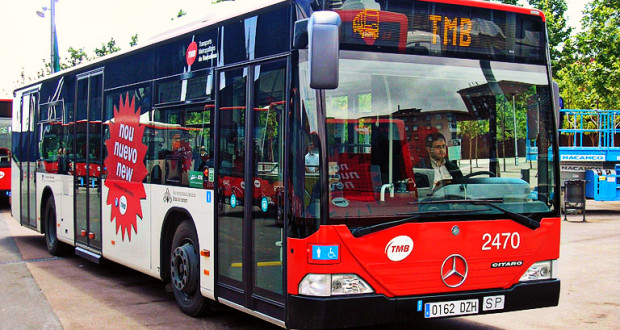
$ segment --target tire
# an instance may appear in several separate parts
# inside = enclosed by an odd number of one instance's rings
[[[193,225],[189,220],[184,220],[178,227],[173,237],[170,255],[170,275],[172,290],[177,304],[182,312],[190,316],[195,317],[207,314],[210,310],[209,305],[209,301],[201,295],[200,288],[200,265],[199,248],[197,235]]]
[[[66,254],[69,250],[69,246],[64,243],[59,241],[57,237],[57,221],[54,198],[50,196],[47,201],[45,209],[45,220],[44,224],[45,228],[45,237],[47,248],[49,253],[54,256],[58,256]]]

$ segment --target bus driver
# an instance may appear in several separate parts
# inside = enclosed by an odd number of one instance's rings
[[[445,137],[440,133],[431,133],[426,138],[426,145],[429,156],[425,161],[424,167],[431,169],[435,172],[433,185],[436,185],[439,181],[447,179],[455,179],[463,177],[462,173],[455,162],[450,161],[447,157],[447,146]]]

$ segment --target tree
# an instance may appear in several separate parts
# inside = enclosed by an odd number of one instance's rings
[[[471,121],[462,121],[457,123],[458,132],[465,140],[465,138],[469,139],[469,149],[468,156],[470,164],[470,174],[473,168],[472,159],[476,159],[476,167],[478,167],[478,137],[488,134],[488,121],[484,120],[473,120]]]
[[[117,46],[113,37],[106,43],[102,43],[101,48],[94,48],[95,57],[90,57],[84,50],[84,48],[77,48],[69,47],[68,52],[68,57],[66,57],[61,61],[60,66],[61,70],[69,68],[80,64],[91,59],[104,56],[121,50],[121,48]],[[43,59],[43,68],[37,71],[37,79],[45,76],[51,74],[51,65],[47,60]],[[21,76],[14,84],[17,86],[23,85],[27,81],[32,81],[36,78],[28,77],[27,78],[23,67],[22,69]],[[131,40],[129,44],[130,47],[136,46],[138,42],[138,34],[131,35]],[[187,13],[181,9],[176,13],[176,18],[184,17]]]
[[[89,60],[89,59],[88,55],[84,52],[84,48],[77,49],[77,50],[70,46],[68,50],[69,54],[69,58],[65,58],[65,60],[61,65],[61,69],[65,69],[69,67],[77,66],[85,61]]]
[[[96,48],[94,51],[97,56],[97,57],[101,57],[121,50],[120,49],[116,44],[116,42],[113,37],[109,40],[107,44],[105,43],[102,44],[101,48]]]
[[[566,47],[573,29],[567,25],[567,19],[565,15],[567,8],[566,0],[528,0],[530,5],[542,11],[545,15],[548,33],[550,54],[554,76],[563,67],[570,63],[569,59],[572,47]],[[494,0],[494,2],[499,2],[512,5],[519,5],[521,0]]]
[[[540,10],[545,14],[547,26],[549,42],[550,54],[553,71],[555,77],[558,71],[569,64],[570,54],[573,48],[567,46],[573,29],[567,25],[567,19],[565,15],[567,8],[566,0],[528,0],[529,4]]]
[[[565,101],[565,108],[604,109],[620,109],[620,50],[620,0],[593,0],[586,8],[582,22],[583,31],[577,34],[572,41],[573,54],[567,60],[568,64],[559,72],[559,84],[561,88],[561,93]]]

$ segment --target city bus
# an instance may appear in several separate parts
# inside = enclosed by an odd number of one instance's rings
[[[191,316],[205,315],[223,304],[285,328],[338,328],[502,312],[557,306],[559,298],[560,201],[556,101],[552,86],[545,18],[542,11],[488,2],[445,0],[271,0],[215,5],[205,19],[158,36],[147,44],[54,74],[16,90],[13,110],[12,215],[23,225],[44,234],[50,254],[74,253],[96,263],[108,259],[159,279],[170,288],[181,311]],[[538,146],[536,160],[509,167],[500,166],[506,145],[524,134]],[[449,157],[434,161],[459,167],[461,175],[448,178],[428,160],[437,147]],[[428,135],[441,136],[442,147],[429,144]]]
[[[0,99],[0,202],[6,203],[10,201],[11,191],[11,141],[12,101],[11,99]]]

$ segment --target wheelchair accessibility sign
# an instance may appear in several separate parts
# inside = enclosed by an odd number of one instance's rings
[[[312,245],[312,259],[319,261],[334,261],[339,260],[339,245]]]

